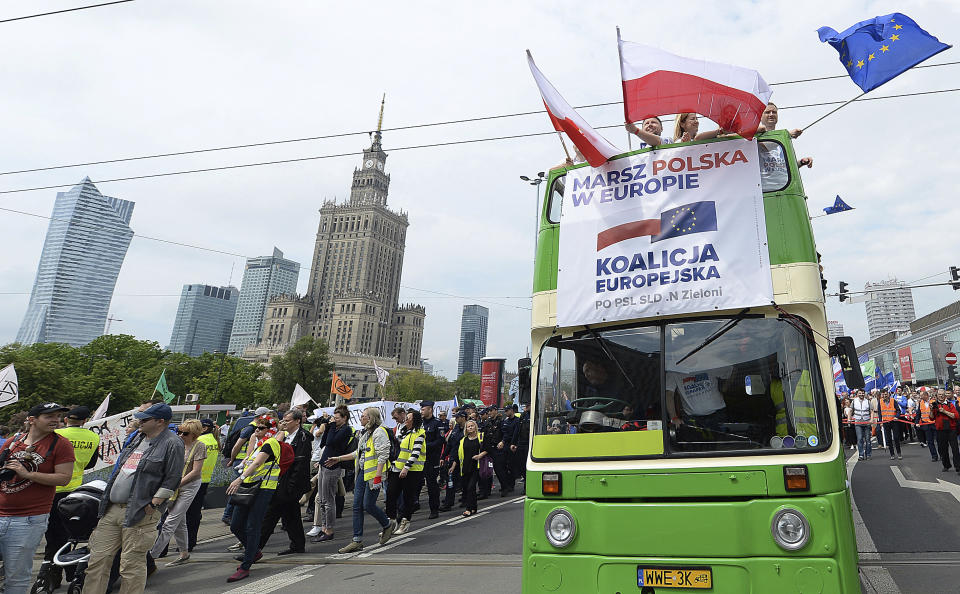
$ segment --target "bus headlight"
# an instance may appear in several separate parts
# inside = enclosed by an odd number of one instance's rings
[[[807,520],[801,512],[795,509],[788,508],[778,511],[774,516],[771,528],[773,537],[778,546],[788,551],[795,551],[804,547],[810,539],[811,529]]]
[[[548,542],[553,546],[557,548],[562,548],[568,546],[574,538],[576,533],[576,524],[572,516],[566,509],[558,508],[549,513],[545,522],[545,532]]]

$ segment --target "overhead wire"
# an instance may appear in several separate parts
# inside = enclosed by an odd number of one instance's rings
[[[1,176],[56,170],[69,168],[153,159],[270,146],[347,137],[372,133],[368,130],[354,131],[304,137],[202,148],[118,158],[7,171],[0,172]],[[380,132],[392,132],[493,120],[547,113],[544,110],[526,111],[424,123],[413,124],[384,128]],[[842,78],[847,78],[847,75],[833,75],[827,76],[770,83],[771,86],[795,84]],[[613,101],[575,106],[575,110],[609,106],[621,105],[623,100]],[[915,66],[914,69],[956,65],[959,61]],[[836,104],[840,102],[781,107],[781,110],[796,108]]]
[[[24,20],[41,17],[78,11],[125,3],[133,2],[135,0],[115,0],[113,1],[90,5],[81,6],[65,9],[10,18],[0,20],[0,23],[5,23]]]

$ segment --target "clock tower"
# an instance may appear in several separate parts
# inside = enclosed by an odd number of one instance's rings
[[[354,170],[350,198],[350,203],[355,205],[366,204],[386,205],[390,176],[384,172],[385,162],[387,156],[381,145],[381,135],[385,98],[385,94],[382,102],[376,131],[372,135],[372,143],[370,147],[364,150],[360,168]]]

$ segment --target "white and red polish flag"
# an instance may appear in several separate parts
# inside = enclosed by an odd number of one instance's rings
[[[558,92],[537,67],[528,49],[527,54],[529,66],[537,84],[551,121],[557,131],[565,132],[590,164],[595,167],[602,165],[611,157],[626,152],[613,145],[592,128]]]
[[[697,113],[714,121],[724,130],[734,132],[748,139],[752,139],[759,125],[761,115],[772,94],[771,89],[757,71],[731,65],[681,57],[650,46],[621,40],[618,35],[620,53],[625,115],[627,122],[637,122],[653,116],[682,113]]]

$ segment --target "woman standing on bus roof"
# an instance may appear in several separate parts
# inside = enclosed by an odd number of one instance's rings
[[[628,132],[636,135],[643,141],[638,148],[654,147],[663,144],[672,144],[674,141],[671,137],[661,136],[663,129],[662,123],[659,117],[653,116],[643,120],[641,127],[636,126],[634,123],[630,122],[625,123],[625,127]]]

